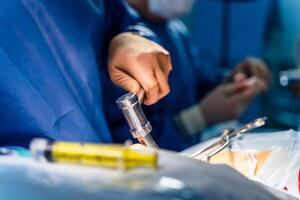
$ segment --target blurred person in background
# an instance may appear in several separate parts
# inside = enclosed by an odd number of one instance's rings
[[[191,33],[193,43],[197,45],[203,63],[212,67],[221,74],[225,74],[232,70],[235,66],[249,56],[263,58],[265,53],[266,46],[269,42],[272,31],[279,26],[278,0],[200,0],[195,2],[193,9],[184,19],[187,26]],[[239,120],[244,123],[266,114],[263,98],[259,95]],[[203,90],[210,90],[210,88],[204,87]]]

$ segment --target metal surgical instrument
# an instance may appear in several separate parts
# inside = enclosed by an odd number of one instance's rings
[[[267,118],[265,117],[261,117],[263,118],[258,118],[241,127],[237,129],[224,129],[220,138],[218,141],[212,144],[204,149],[201,149],[196,152],[189,157],[193,158],[204,153],[215,147],[218,147],[207,154],[203,160],[204,161],[209,162],[211,158],[212,157],[217,154],[223,150],[231,144],[232,140],[237,138],[242,135],[241,134],[251,130],[262,126],[265,125]]]
[[[152,129],[150,122],[147,120],[141,107],[142,100],[144,95],[143,96],[144,91],[143,91],[139,98],[136,93],[127,93],[118,98],[116,102],[119,108],[121,109],[124,116],[129,126],[131,134],[135,138],[142,144],[153,148],[159,151],[159,147],[153,139],[150,133]]]

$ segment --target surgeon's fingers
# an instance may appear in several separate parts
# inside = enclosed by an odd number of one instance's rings
[[[157,55],[157,60],[160,67],[163,73],[167,76],[168,76],[172,69],[172,65],[171,58],[170,54],[167,52],[158,52]]]
[[[239,72],[235,74],[233,78],[233,82],[238,83],[245,81],[246,81],[247,77],[244,73],[240,72]]]
[[[241,92],[237,93],[232,97],[232,101],[237,102],[239,102],[245,104],[249,104],[252,100],[255,97],[265,90],[267,86],[265,82],[260,79],[255,78],[248,80],[248,86],[244,88]]]
[[[157,79],[159,86],[159,99],[167,95],[170,91],[170,89],[168,83],[168,79],[166,75],[159,69],[158,69],[156,70],[155,71],[155,75]]]
[[[246,88],[249,88],[254,90],[258,92],[259,93],[260,93],[267,90],[268,85],[267,84],[263,79],[255,77],[253,77],[251,78],[246,81],[245,82]]]
[[[248,58],[244,61],[243,65],[244,63],[244,69],[247,74],[249,77],[256,76],[260,76],[259,71],[257,67],[257,62],[253,59],[255,58]]]
[[[136,93],[140,103],[143,103],[145,96],[145,90],[142,88]]]
[[[140,93],[138,92],[142,90],[141,89],[140,84],[130,75],[125,71],[122,70],[118,68],[109,68],[110,72],[109,74],[110,74],[111,81],[116,85],[117,85],[128,91],[136,93]]]
[[[228,115],[232,116],[232,118],[236,118],[240,116],[242,112],[246,109],[254,98],[256,96],[257,92],[251,88],[249,88],[234,94],[226,98],[227,109]]]
[[[242,64],[241,70],[245,72],[249,77],[251,77],[255,76],[260,78],[266,81],[266,83],[270,83],[271,81],[271,73],[266,65],[261,59],[255,58],[247,58]]]
[[[271,83],[272,79],[272,75],[266,64],[263,61],[259,60],[258,60],[256,64],[257,66],[258,74],[260,74],[260,76],[257,76],[260,78],[264,80],[268,83]]]
[[[128,33],[123,34],[120,34],[113,39],[110,44],[108,64],[109,62],[109,71],[112,81],[117,85],[132,92],[138,92],[142,88],[145,90],[144,103],[148,105],[154,104],[168,93],[168,76],[172,67],[169,52],[156,43],[139,36]],[[128,80],[128,83],[124,82]]]
[[[165,96],[170,92],[170,90],[168,82],[168,77],[170,72],[172,68],[170,57],[168,53],[166,52],[159,52],[155,54],[155,59],[151,59],[146,63],[152,63],[153,72],[152,70],[153,77],[152,78],[148,80],[148,84],[143,82],[145,82],[145,80],[143,79],[139,80],[140,83],[144,89],[146,93],[145,99],[144,100],[144,104],[146,105],[150,105],[155,103],[159,100],[163,98]]]
[[[168,94],[170,90],[169,87],[168,80],[168,76],[172,68],[172,67],[169,54],[167,53],[157,52],[159,53],[153,53],[149,55],[145,55],[140,57],[140,61],[142,64],[142,62],[146,64],[152,64],[149,67],[152,71],[148,73],[147,78],[147,79],[143,76],[137,77],[138,82],[139,82],[144,89],[146,94],[145,96],[144,103],[146,105],[150,105],[155,103],[162,98]],[[138,70],[137,73],[139,73]],[[135,73],[137,72],[132,72]]]
[[[144,98],[144,104],[149,105],[156,103],[163,96],[160,91],[160,85],[158,81],[162,82],[168,78],[164,75],[158,80],[155,73],[158,67],[158,63],[153,61],[154,59],[152,54],[146,54],[141,56],[137,60],[133,60],[128,63],[128,67],[111,67],[110,69],[111,80],[117,85],[131,92],[139,93],[142,87],[145,93]],[[167,82],[166,83],[168,86]]]
[[[144,89],[145,93],[143,100],[144,104],[149,105],[154,104],[159,98],[159,85],[156,79],[155,78],[154,72],[150,73],[151,72],[146,73],[147,77],[147,78],[143,77],[143,72],[140,72],[136,67],[134,71],[135,72],[125,71],[116,67],[113,68],[111,68],[110,73],[112,82],[117,85],[128,91],[133,92],[139,95]],[[133,63],[132,66],[134,67]]]
[[[236,93],[237,93],[247,86],[246,85],[244,81],[243,82],[231,83],[224,84],[218,87],[218,89],[222,91],[225,96],[230,96],[235,94]]]
[[[154,71],[153,73],[153,77],[149,78],[145,83],[143,79],[141,82],[141,80],[139,81],[142,86],[144,89],[146,94],[144,98],[144,102],[142,102],[146,105],[151,105],[155,103],[161,98],[158,97],[160,97],[159,93],[160,93],[158,81],[154,78]]]
[[[241,94],[240,98],[241,97],[245,96],[246,98],[248,93],[251,94],[256,95],[267,90],[267,85],[265,81],[256,77],[252,77],[252,78],[244,80],[239,82],[235,82],[221,85],[221,87],[219,87],[227,97],[236,97],[238,100],[239,96],[239,95],[236,94]],[[247,93],[242,93],[245,92]]]

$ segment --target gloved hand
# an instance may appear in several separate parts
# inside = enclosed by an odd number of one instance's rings
[[[132,92],[139,93],[142,88],[145,90],[144,104],[149,105],[156,103],[160,99],[169,93],[168,76],[172,68],[169,52],[156,43],[137,35],[130,33],[123,33],[118,35],[111,41],[109,51],[109,59],[108,61],[110,78],[114,84],[123,88],[128,91]]]
[[[226,121],[238,118],[256,96],[267,88],[265,81],[255,77],[241,80],[231,83],[223,84],[219,86],[208,94],[200,103],[200,108],[202,112],[206,125],[207,125],[219,122]]]
[[[238,65],[235,68],[231,73],[228,80],[226,80],[230,82],[235,81],[244,80],[247,78],[253,77],[257,77],[263,80],[267,84],[269,84],[271,81],[271,73],[267,67],[263,60],[257,58],[253,58],[251,57],[246,59]]]

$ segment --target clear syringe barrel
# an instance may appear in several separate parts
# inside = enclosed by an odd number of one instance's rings
[[[150,123],[145,116],[145,115],[141,107],[141,105],[140,101],[138,97],[135,93],[127,93],[118,98],[116,102],[118,106],[122,111],[125,118],[129,126],[130,131],[133,137],[137,139],[141,144],[152,147],[158,150],[158,146],[157,145],[150,134],[152,130],[151,124]]]

